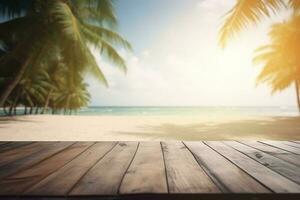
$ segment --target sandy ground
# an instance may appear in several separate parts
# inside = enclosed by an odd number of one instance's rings
[[[131,140],[139,140],[143,141],[148,140],[270,140],[300,140],[300,117],[214,117],[208,118],[200,117],[158,116],[160,117],[150,116],[50,116],[45,115],[41,116],[0,117],[0,141],[97,141],[122,140],[130,141]]]

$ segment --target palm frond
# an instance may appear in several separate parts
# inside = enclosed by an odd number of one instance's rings
[[[125,72],[127,71],[126,63],[125,61],[113,47],[109,43],[104,40],[98,35],[88,29],[84,28],[83,30],[82,28],[83,34],[84,34],[86,39],[90,44],[94,45],[95,48],[99,48],[100,46],[100,55],[102,55],[109,59],[111,62],[115,64],[119,67]]]
[[[93,21],[95,23],[102,24],[104,23],[114,28],[117,24],[117,19],[116,15],[114,11],[114,1],[112,0],[72,0],[72,2],[79,12],[75,13],[79,15],[84,19]]]
[[[262,18],[270,15],[270,10],[273,10],[275,12],[284,4],[282,0],[237,0],[236,5],[226,14],[226,18],[225,22],[221,28],[220,31],[219,41],[220,45],[224,48],[228,42],[228,40],[234,37],[238,33],[242,30],[246,28],[250,24],[255,24],[261,20]]]
[[[102,84],[103,82],[105,86],[108,87],[108,85],[109,85],[107,80],[106,80],[105,76],[100,68],[97,63],[94,56],[92,55],[90,51],[86,51],[87,56],[89,61],[88,70],[92,76],[97,77],[95,78],[98,78],[96,79],[101,81]]]
[[[272,93],[283,90],[288,87],[296,81],[300,80],[300,60],[298,54],[300,50],[299,46],[300,40],[300,16],[294,15],[289,21],[280,23],[273,25],[269,34],[272,42],[268,45],[263,46],[256,50],[256,56],[254,59],[254,64],[262,64],[263,68],[257,78],[257,83],[265,83],[271,86],[272,90]]]
[[[289,0],[289,4],[294,10],[299,11],[300,7],[300,0]]]
[[[53,15],[61,29],[62,33],[69,39],[74,40],[72,41],[77,41],[81,40],[80,32],[77,21],[76,17],[73,14],[70,8],[67,4],[60,1],[55,1],[53,7],[51,14]]]
[[[114,45],[119,46],[132,51],[132,47],[131,44],[120,35],[118,33],[103,27],[98,27],[100,26],[93,25],[86,23],[82,23],[83,28],[87,29],[91,32],[92,32],[98,35],[104,40]]]

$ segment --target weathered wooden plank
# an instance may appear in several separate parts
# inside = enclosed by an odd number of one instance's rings
[[[296,148],[300,148],[300,144],[294,142],[288,141],[282,141],[282,143],[287,145],[292,146]]]
[[[56,143],[54,142],[35,142],[28,145],[23,146],[11,149],[0,153],[0,167],[9,163],[17,160],[28,156],[32,154],[40,151],[43,149],[47,148],[52,145]]]
[[[34,184],[38,182],[67,163],[94,143],[90,142],[81,142],[75,144],[68,147],[62,151],[43,161],[31,167],[13,175],[0,180],[0,194],[8,195],[21,194],[25,190]]]
[[[252,148],[243,144],[232,141],[226,141],[224,143],[229,145],[235,149],[243,153],[262,164],[263,165],[275,171],[299,184],[300,184],[300,168],[295,165],[291,164],[273,156],[258,150],[254,148]]]
[[[34,143],[28,151],[31,154],[25,154],[23,155],[21,149],[24,149],[22,148],[23,147],[15,149],[17,150],[13,155],[8,157],[9,162],[8,163],[4,165],[3,163],[5,163],[5,158],[0,158],[2,162],[2,166],[0,168],[0,177],[3,178],[17,172],[18,171],[22,169],[25,169],[60,151],[74,143],[72,142],[52,142],[46,143],[44,142]],[[22,154],[23,156],[24,157],[19,157],[18,154]],[[19,158],[15,160],[10,159],[13,158]],[[2,153],[5,154],[6,152]]]
[[[120,188],[120,193],[123,194],[148,193],[168,193],[167,183],[164,163],[162,151],[160,142],[141,142],[134,159],[128,170],[125,175]]]
[[[28,145],[34,143],[32,142],[7,142],[5,143],[0,146],[0,153],[6,151],[13,149],[15,149],[22,146]]]
[[[204,142],[207,144],[232,162],[238,166],[257,180],[273,191],[279,193],[300,193],[300,186],[281,175],[266,167],[262,165],[256,161],[241,153],[229,146],[221,142]]]
[[[10,142],[6,142],[2,141],[4,142],[0,142],[0,149],[2,145],[7,144]]]
[[[0,166],[2,166],[18,159],[29,155],[33,153],[34,152],[39,151],[42,147],[43,149],[43,145],[48,144],[52,144],[49,142],[47,143],[43,143],[42,145],[39,143],[33,143],[29,145],[18,148],[15,148],[8,151],[2,152],[0,154]]]
[[[162,142],[163,151],[167,173],[167,179],[170,193],[217,193],[221,191],[218,188],[206,174],[196,161],[192,154],[185,146],[182,142]]]
[[[63,167],[53,173],[38,183],[24,192],[25,195],[34,195],[53,196],[66,195],[70,190],[85,173],[100,159],[115,146],[116,142],[100,142],[102,143],[97,143],[92,146],[85,151],[79,156],[75,159],[70,162]]]
[[[72,195],[116,195],[117,193],[123,178],[134,156],[138,146],[138,142],[120,142],[115,148],[94,166],[76,185],[70,193]]]
[[[198,162],[206,172],[208,174],[213,177],[216,183],[217,181],[220,188],[222,188],[223,192],[244,193],[269,193],[270,191],[250,176],[235,165],[213,150],[202,142],[185,142],[186,145],[194,155]]]
[[[293,147],[283,143],[280,141],[258,141],[275,147],[282,149],[293,153],[296,154],[300,155],[300,149]]]
[[[274,156],[288,162],[298,166],[300,166],[300,155],[297,155],[287,151],[262,143],[255,141],[238,141],[241,143],[257,149]]]

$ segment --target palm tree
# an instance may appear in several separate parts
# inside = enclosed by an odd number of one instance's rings
[[[90,47],[98,49],[101,55],[106,57],[126,72],[126,64],[115,48],[120,47],[131,50],[131,45],[113,30],[117,21],[114,13],[113,2],[109,0],[28,0],[14,0],[8,1],[4,0],[0,0],[0,13],[13,19],[0,24],[0,43],[5,43],[12,40],[17,40],[17,43],[12,51],[6,54],[0,58],[0,65],[5,66],[13,60],[17,60],[19,64],[17,69],[5,83],[5,87],[0,91],[0,108],[6,101],[23,77],[29,67],[39,67],[41,62],[47,63],[47,52],[51,49],[55,48],[57,53],[62,59],[68,70],[66,76],[74,77],[70,80],[74,86],[75,76],[80,76],[85,73],[89,73],[94,76],[102,83],[107,84],[105,77],[95,60],[91,52]]]
[[[57,98],[56,98],[54,103],[56,108],[61,109],[63,109],[65,114],[69,111],[69,114],[71,114],[72,110],[77,110],[81,107],[89,105],[88,104],[90,99],[90,95],[87,91],[87,84],[82,81],[84,80],[76,81],[76,85],[72,86],[73,87],[68,86],[60,89],[57,93]]]
[[[300,113],[300,94],[299,96],[300,88],[300,60],[299,56],[300,48],[300,15],[291,18],[289,21],[273,25],[271,30],[269,34],[271,39],[271,43],[267,45],[261,47],[256,51],[257,55],[253,61],[258,64],[263,63],[263,69],[257,78],[258,82],[265,83],[269,84],[272,88],[272,92],[275,92],[283,90],[290,86],[290,85],[295,84],[298,108]]]
[[[265,17],[270,17],[271,13],[276,13],[282,8],[289,8],[293,9],[296,14],[300,9],[300,0],[237,0],[235,5],[226,15],[227,17],[223,25],[220,30],[220,36],[219,40],[220,44],[223,48],[227,45],[229,39],[233,37],[243,29],[247,27],[247,26],[251,24],[255,24],[261,21]]]
[[[227,44],[229,40],[250,24],[255,24],[262,20],[265,17],[270,17],[271,13],[276,13],[283,8],[291,9],[293,12],[291,19],[287,22],[280,23],[273,26],[271,32],[270,30],[271,43],[256,50],[257,55],[254,60],[255,63],[263,63],[264,67],[257,79],[258,83],[268,83],[272,88],[272,93],[283,90],[293,84],[295,84],[298,108],[300,113],[300,98],[299,94],[300,82],[300,61],[298,57],[300,37],[299,32],[300,26],[299,22],[300,0],[237,0],[236,4],[227,14],[227,18],[220,31],[220,37],[219,41],[221,46],[224,48]]]
[[[23,101],[19,102],[17,101],[18,104],[22,103],[29,106],[31,110],[36,109],[36,114],[38,113],[38,109],[42,106],[46,96],[48,90],[52,87],[50,83],[47,81],[48,77],[48,75],[46,71],[42,67],[37,69],[39,70],[35,72],[34,73],[30,71],[30,73],[28,72],[25,74],[17,86],[18,89],[21,94]],[[16,107],[16,104],[12,106]]]
[[[42,108],[41,114],[43,114],[47,111],[50,104],[50,103],[55,101],[55,96],[54,94],[58,92],[59,88],[61,88],[64,86],[65,82],[64,74],[68,71],[67,70],[66,66],[62,63],[60,59],[56,59],[49,63],[49,64],[47,67],[47,80],[50,84],[51,85],[45,96],[45,100],[43,106],[43,110]]]

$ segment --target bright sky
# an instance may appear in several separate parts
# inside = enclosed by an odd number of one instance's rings
[[[175,106],[180,105],[195,106],[296,106],[296,100],[294,88],[290,88],[279,94],[271,95],[269,87],[264,85],[256,86],[256,77],[261,68],[252,64],[253,50],[268,41],[267,33],[270,24],[275,21],[279,21],[288,14],[283,12],[281,17],[277,17],[273,20],[266,20],[258,26],[254,26],[243,32],[223,51],[217,44],[219,26],[224,22],[222,17],[233,5],[235,0],[221,1],[217,0],[120,0],[117,3],[120,31],[132,44],[134,48],[134,53],[122,53],[126,59],[129,72],[125,75],[117,69],[104,62],[98,57],[101,66],[109,81],[110,87],[106,89],[93,80],[89,80],[90,88],[92,95],[92,105],[146,106]]]

